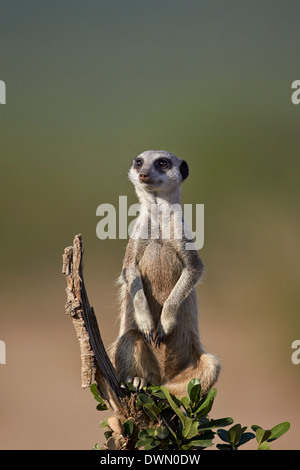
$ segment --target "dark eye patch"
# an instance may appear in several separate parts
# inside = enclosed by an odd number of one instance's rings
[[[156,159],[155,165],[157,169],[162,170],[166,170],[171,168],[172,166],[172,164],[170,160],[165,158],[161,158],[157,160]]]
[[[134,162],[134,167],[137,169],[141,168],[143,164],[143,159],[141,158],[136,158]]]

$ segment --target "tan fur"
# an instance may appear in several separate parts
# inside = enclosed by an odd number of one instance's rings
[[[205,353],[200,342],[198,327],[198,313],[195,287],[203,271],[203,265],[196,250],[185,250],[186,237],[176,239],[172,236],[174,225],[174,219],[170,239],[162,239],[160,231],[159,239],[130,239],[127,246],[120,278],[121,290],[120,330],[118,340],[111,346],[110,355],[120,377],[120,381],[133,380],[138,387],[151,383],[157,385],[166,385],[172,393],[181,396],[185,395],[188,382],[193,378],[200,378],[203,393],[207,392],[217,379],[221,365],[217,358],[210,354]],[[165,195],[159,187],[152,191],[146,186],[138,183],[134,172],[139,172],[131,167],[132,176],[142,205],[147,206],[149,200],[164,204],[180,200],[180,189],[182,180],[179,170],[181,160],[170,153],[172,161],[172,191]],[[155,162],[163,152],[150,152],[141,154],[153,181],[161,177],[153,168]],[[141,229],[143,223],[149,224],[150,219],[146,210],[137,224],[137,231]],[[168,183],[166,171],[162,185],[165,187]],[[178,183],[174,190],[174,181],[177,177]]]

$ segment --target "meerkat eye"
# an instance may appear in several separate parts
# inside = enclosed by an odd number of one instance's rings
[[[138,168],[140,168],[142,165],[143,161],[141,159],[137,159],[135,162],[135,166]]]
[[[167,169],[169,166],[169,162],[167,160],[161,159],[157,161],[157,165],[162,169]]]

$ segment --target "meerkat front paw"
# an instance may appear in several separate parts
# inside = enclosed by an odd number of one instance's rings
[[[166,335],[170,334],[177,322],[177,316],[178,306],[174,304],[167,301],[166,301],[163,307],[160,320],[161,325]]]
[[[148,343],[150,344],[150,343],[154,341],[154,330],[152,329],[151,328],[150,332],[144,333],[146,332],[142,332],[143,339]]]
[[[153,342],[155,346],[156,347],[160,347],[161,344],[164,340],[166,336],[166,333],[161,323],[160,321],[157,327],[156,332],[154,337]]]
[[[147,313],[143,314],[139,313],[139,318],[137,324],[138,328],[141,333],[144,340],[148,343],[149,343],[154,340],[153,339],[154,328],[153,321],[150,315],[150,312],[148,315]]]
[[[166,337],[168,335],[171,333],[176,324],[176,315],[177,309],[175,305],[171,303],[166,301],[163,307],[160,320],[158,324],[154,338],[154,343],[156,347],[159,347]]]
[[[139,309],[138,314],[137,316],[136,314],[136,322],[138,330],[140,331],[142,335],[144,340],[149,344],[152,340],[153,342],[154,324],[150,312],[148,309]]]
[[[135,318],[138,330],[141,332],[144,339],[146,341],[149,343],[153,340],[154,324],[146,298],[142,291],[139,291],[134,300],[134,304]]]

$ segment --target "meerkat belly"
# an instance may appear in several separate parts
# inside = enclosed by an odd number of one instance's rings
[[[183,268],[183,263],[171,243],[155,241],[152,240],[150,244],[146,248],[140,261],[139,266],[142,277],[144,289],[151,313],[155,316],[160,315],[162,307],[179,278]]]

